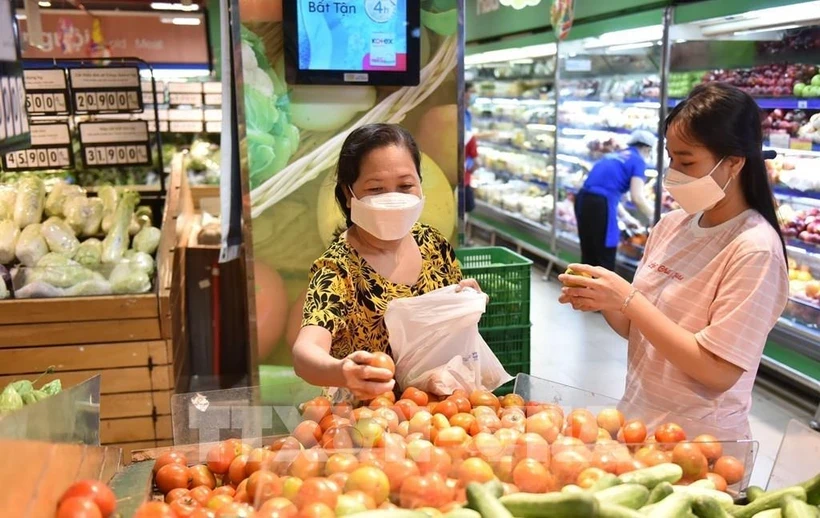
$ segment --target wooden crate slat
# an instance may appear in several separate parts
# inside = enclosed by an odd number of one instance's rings
[[[110,419],[101,420],[100,425],[100,440],[102,444],[106,444],[126,442],[135,442],[151,440],[155,440],[155,435],[153,418],[149,417],[138,417],[134,418]]]
[[[158,416],[155,428],[157,440],[168,440],[173,439],[173,435],[172,420],[171,415],[162,415]]]
[[[149,366],[149,356],[151,364],[168,364],[169,359],[165,342],[161,341],[152,342],[126,342],[106,344],[30,347],[0,349],[0,374],[36,374],[45,371],[48,367],[53,365],[57,371],[68,371],[143,366]]]
[[[76,480],[82,480],[91,479],[107,481],[116,473],[120,466],[122,455],[118,448],[107,448],[103,449],[94,447],[85,447],[81,464],[75,477]]]
[[[101,343],[120,341],[158,340],[161,336],[159,323],[157,318],[131,319],[118,321],[115,325],[107,321],[42,323],[36,324],[13,324],[0,327],[0,347],[17,347]]]
[[[106,394],[173,389],[170,370],[172,366],[171,365],[155,366],[151,371],[146,367],[142,367],[64,372],[56,372],[45,376],[40,380],[44,383],[59,378],[65,387],[74,386],[97,374],[101,374],[101,393]],[[4,386],[9,382],[21,379],[32,379],[32,375],[8,375],[0,377],[0,386]]]
[[[121,448],[121,462],[123,466],[131,463],[131,456],[133,451],[138,451],[147,448],[155,448],[157,444],[157,441],[152,440],[150,441],[143,441],[123,443],[108,444],[107,447],[116,448]]]
[[[4,301],[0,302],[0,325],[11,324],[17,324],[23,322],[32,323],[74,322],[108,320],[121,320],[125,314],[129,318],[158,318],[158,306],[156,294],[150,293],[141,295],[133,295],[89,297],[66,299],[22,299]]]
[[[106,394],[101,396],[100,413],[101,419],[110,419],[132,417],[151,416],[155,412],[158,414],[170,414],[170,401],[173,391],[156,391],[154,392],[142,392],[115,394]]]

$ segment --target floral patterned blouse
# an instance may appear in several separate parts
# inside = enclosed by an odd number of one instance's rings
[[[389,352],[388,336],[383,316],[389,302],[396,298],[418,296],[463,280],[461,270],[452,247],[437,230],[422,224],[416,224],[411,232],[419,247],[422,259],[421,273],[416,283],[411,286],[391,282],[377,273],[343,236],[338,238],[314,264],[311,270],[311,277],[304,305],[303,326],[319,326],[328,330],[332,336],[331,355],[339,360],[358,350]]]

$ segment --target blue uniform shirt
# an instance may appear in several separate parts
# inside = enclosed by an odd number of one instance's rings
[[[645,181],[646,162],[635,147],[630,147],[625,150],[609,154],[595,164],[584,182],[584,189],[604,196],[611,195],[621,196],[629,191],[631,179],[635,176]]]

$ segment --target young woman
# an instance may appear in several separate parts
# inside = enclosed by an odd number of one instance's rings
[[[425,203],[421,186],[420,153],[416,143],[408,131],[397,125],[375,124],[358,128],[347,137],[340,153],[337,171],[336,198],[347,219],[347,229],[314,264],[304,307],[303,326],[292,348],[295,373],[309,383],[324,387],[345,387],[360,399],[370,399],[393,389],[391,371],[368,366],[373,352],[390,350],[383,316],[388,303],[395,298],[417,296],[454,283],[479,289],[475,280],[463,280],[453,249],[436,229],[417,223]]]
[[[632,284],[604,268],[572,264],[570,269],[592,277],[560,276],[566,285],[559,300],[583,311],[602,311],[611,328],[628,340],[628,368],[624,400],[627,405],[664,410],[673,416],[686,416],[727,431],[732,436],[750,436],[748,421],[753,383],[767,336],[784,308],[788,297],[788,277],[784,242],[780,232],[773,197],[762,155],[762,136],[758,106],[750,96],[721,82],[696,87],[686,100],[673,109],[666,121],[667,152],[672,160],[663,184],[683,209],[666,214],[651,233],[643,259]]]

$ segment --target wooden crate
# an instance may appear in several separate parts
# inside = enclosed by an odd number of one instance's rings
[[[162,224],[162,235],[157,255],[157,276],[154,291],[148,294],[60,299],[0,300],[0,387],[13,380],[34,378],[51,366],[55,366],[55,372],[44,377],[44,381],[59,378],[67,388],[97,374],[101,374],[101,443],[106,444],[140,444],[141,448],[157,446],[172,438],[171,417],[171,397],[176,391],[187,389],[187,381],[180,376],[187,371],[187,337],[184,327],[184,272],[185,221],[192,205],[184,175],[174,173],[170,176]],[[180,158],[174,164],[174,171],[183,170]]]

